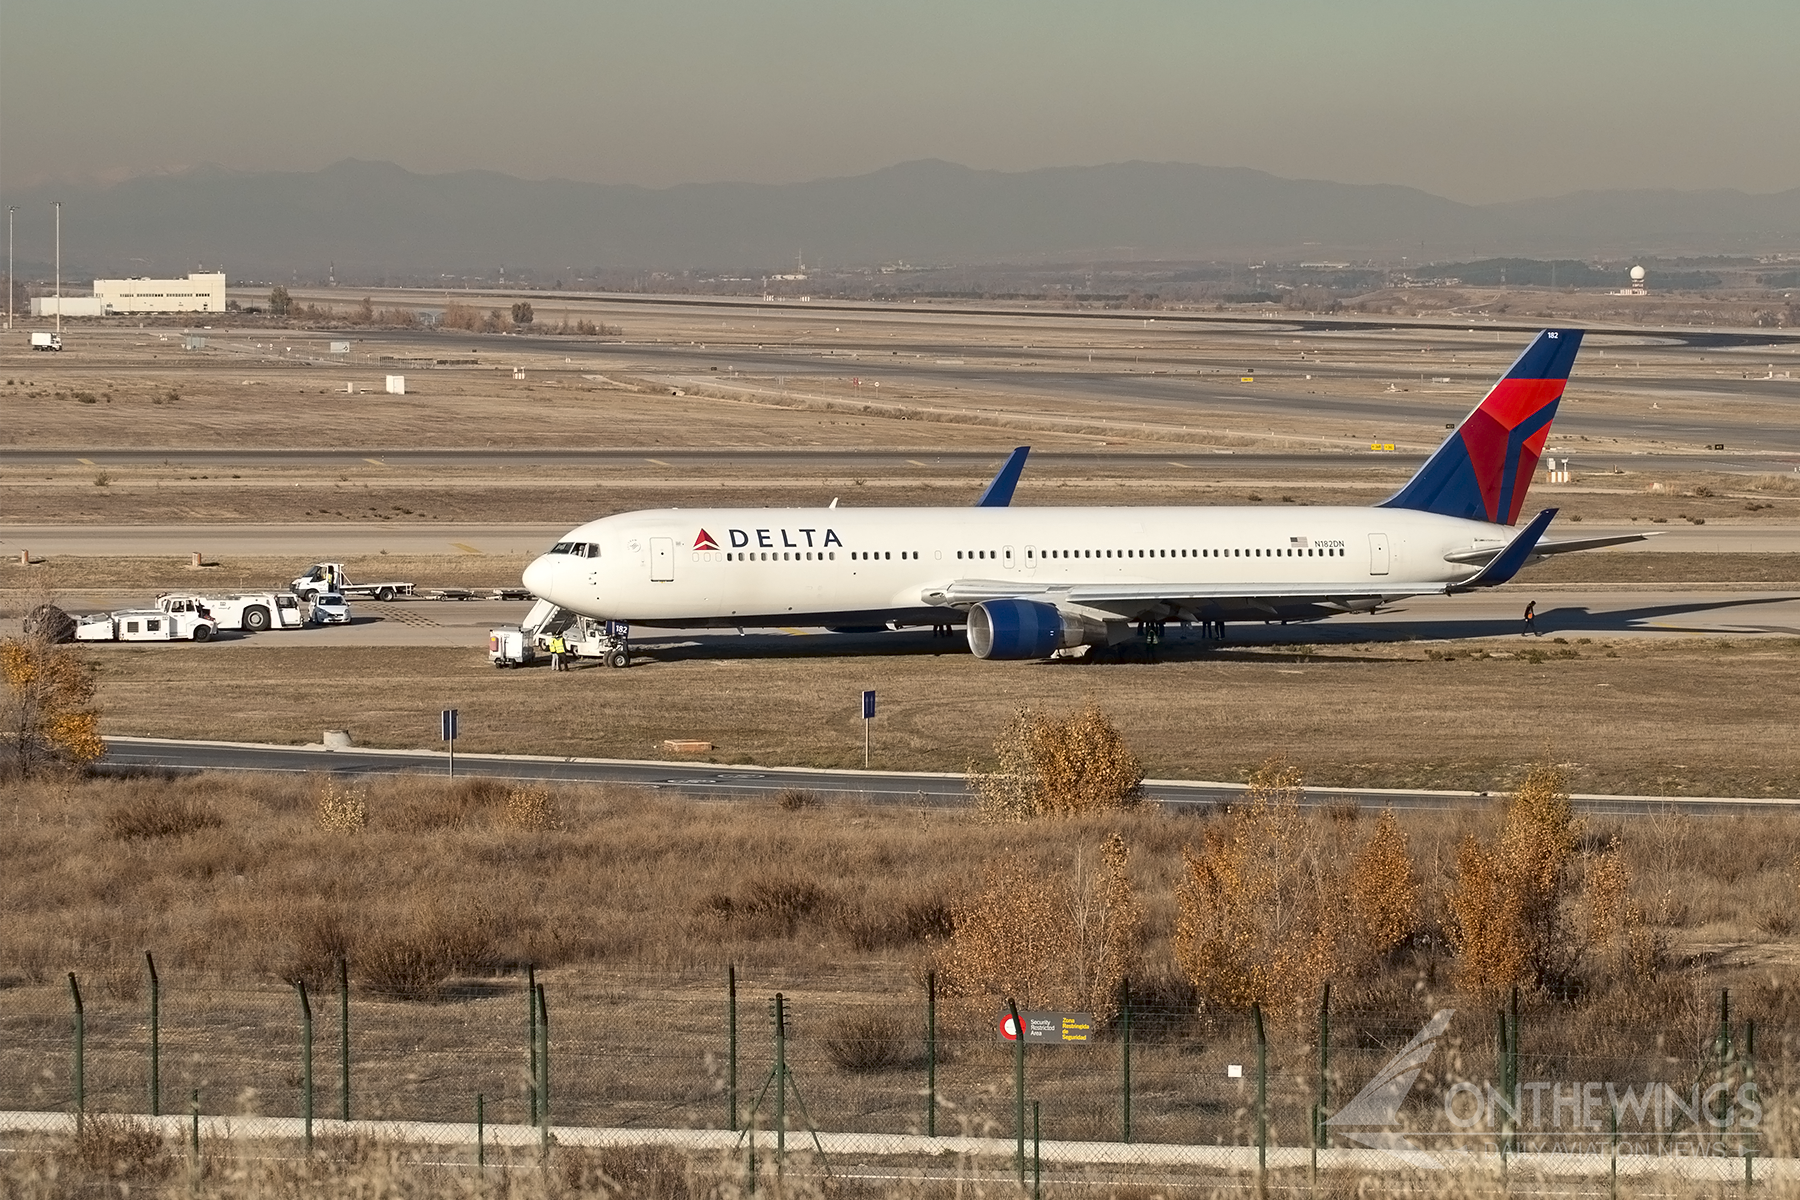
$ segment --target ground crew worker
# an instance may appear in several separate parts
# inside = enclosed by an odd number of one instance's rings
[[[563,636],[559,633],[552,635],[549,646],[551,657],[551,670],[556,671],[562,671],[566,669],[563,662],[563,656],[566,651],[566,645]]]
[[[1528,602],[1524,613],[1521,637],[1528,633],[1538,636],[1542,636],[1535,623],[1536,604],[1534,599]]]

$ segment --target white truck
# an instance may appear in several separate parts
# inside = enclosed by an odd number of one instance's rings
[[[185,640],[204,642],[211,639],[216,629],[215,623],[190,612],[165,612],[160,609],[124,610],[78,617],[73,637],[78,641],[162,641]]]
[[[62,351],[62,341],[59,333],[41,332],[34,331],[30,335],[30,346],[33,351]]]
[[[221,629],[258,632],[274,628],[288,629],[301,627],[304,621],[298,598],[292,594],[258,593],[213,596],[178,593],[170,593],[157,597],[156,607],[167,613],[186,613],[212,620]]]
[[[343,596],[357,596],[385,601],[391,600],[398,596],[413,596],[415,585],[410,582],[353,583],[346,574],[341,563],[326,562],[312,565],[306,573],[292,581],[290,588],[294,595],[309,602],[319,595],[333,593]]]

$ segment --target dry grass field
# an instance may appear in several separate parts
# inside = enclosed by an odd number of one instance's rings
[[[1138,1136],[1143,1140],[1246,1141],[1244,1095],[1222,1070],[1247,1050],[1243,1014],[1200,1002],[1173,951],[1185,858],[1229,817],[1138,811],[1010,825],[981,824],[971,813],[878,808],[813,796],[723,805],[593,786],[524,794],[489,781],[378,780],[352,785],[306,777],[209,776],[42,783],[10,789],[3,821],[10,865],[0,886],[10,932],[0,952],[0,1089],[5,1107],[57,1106],[66,1091],[67,971],[83,979],[89,1006],[90,1103],[97,1112],[141,1109],[145,948],[155,951],[163,980],[165,1083],[177,1097],[203,1085],[209,1111],[296,1112],[294,979],[310,982],[320,1016],[320,1115],[331,1111],[335,958],[351,962],[359,1115],[466,1120],[475,1090],[487,1086],[491,1121],[520,1121],[521,966],[534,963],[553,1012],[559,1122],[718,1126],[725,963],[738,964],[748,1080],[767,1067],[765,998],[780,989],[793,1004],[792,1062],[823,1129],[917,1129],[921,986],[996,861],[1019,860],[1039,879],[1079,886],[1110,834],[1124,839],[1144,937],[1130,972],[1138,1015]],[[1572,876],[1581,890],[1616,837],[1629,900],[1646,920],[1655,960],[1625,977],[1599,949],[1585,951],[1558,990],[1523,996],[1528,1078],[1674,1077],[1705,1070],[1720,987],[1732,989],[1734,1021],[1759,1025],[1758,1078],[1769,1095],[1785,1095],[1800,973],[1800,835],[1780,816],[1663,816],[1582,826]],[[1334,981],[1338,1104],[1438,1005],[1473,1012],[1444,1072],[1480,1079],[1493,1071],[1486,998],[1457,993],[1445,929],[1461,839],[1495,837],[1501,814],[1496,808],[1399,815],[1418,904],[1414,936],[1391,954]],[[1007,1136],[1010,1061],[985,1028],[990,996],[942,1003],[944,1122]],[[1032,1054],[1032,1095],[1045,1097],[1046,1137],[1116,1137],[1117,1042]],[[1279,1144],[1304,1141],[1312,1055],[1308,1012],[1274,1023],[1271,1059]],[[1341,806],[1304,815],[1306,834],[1341,868],[1376,830],[1372,813]],[[1570,945],[1588,946],[1587,926],[1577,910]]]
[[[103,728],[108,733],[288,743],[317,742],[323,729],[347,727],[362,746],[434,746],[440,708],[461,708],[464,750],[655,759],[666,737],[711,740],[718,761],[838,767],[861,766],[860,691],[875,687],[883,698],[874,733],[876,767],[958,771],[983,753],[1014,708],[1028,704],[1068,710],[1091,698],[1118,721],[1153,777],[1239,780],[1272,752],[1302,758],[1319,784],[1491,790],[1547,751],[1568,765],[1577,792],[1800,796],[1800,742],[1791,735],[1800,704],[1800,643],[1790,639],[1645,641],[1629,639],[1399,643],[1205,651],[1167,644],[1161,662],[985,663],[921,638],[899,653],[875,643],[862,655],[832,639],[796,638],[734,655],[730,639],[701,651],[656,650],[654,639],[641,639],[641,661],[628,671],[494,671],[481,648],[288,648],[113,646],[83,651],[99,672]]]

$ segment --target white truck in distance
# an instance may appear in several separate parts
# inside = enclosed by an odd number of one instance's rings
[[[188,640],[203,642],[210,640],[216,628],[215,623],[190,612],[165,612],[159,609],[125,610],[79,617],[73,637],[78,641],[161,641]]]
[[[357,596],[385,601],[391,600],[398,596],[413,596],[415,586],[412,582],[353,583],[346,574],[342,564],[326,562],[313,565],[306,573],[294,580],[290,586],[294,595],[309,602],[321,594],[334,593],[343,596]]]
[[[62,345],[60,334],[45,332],[32,332],[30,336],[30,346],[33,351],[61,351]]]
[[[218,596],[172,593],[157,597],[156,607],[167,613],[187,613],[209,618],[221,629],[258,632],[274,628],[300,628],[304,622],[298,598],[290,594],[261,593]]]

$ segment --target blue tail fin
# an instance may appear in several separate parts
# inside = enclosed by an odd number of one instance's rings
[[[975,507],[1009,507],[1017,483],[1022,473],[1030,447],[1022,446],[1014,449],[1008,459],[975,503]]]
[[[1412,509],[1509,525],[1517,520],[1584,333],[1579,328],[1542,331],[1477,407],[1401,490],[1380,506]]]

